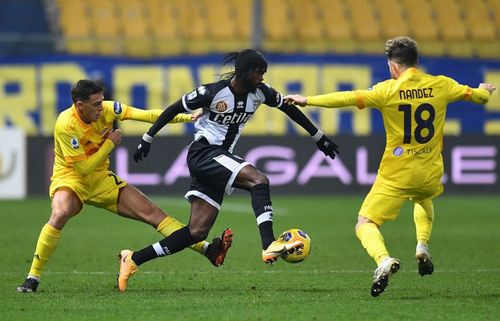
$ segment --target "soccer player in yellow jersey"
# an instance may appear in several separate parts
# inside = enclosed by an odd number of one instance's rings
[[[55,158],[49,194],[52,200],[52,211],[49,220],[43,227],[38,239],[30,271],[24,283],[17,288],[17,292],[36,292],[44,266],[58,245],[62,230],[68,220],[79,213],[85,204],[96,206],[130,219],[139,220],[152,226],[160,233],[167,236],[184,226],[150,201],[144,194],[109,170],[109,154],[121,140],[120,129],[113,130],[113,121],[134,120],[153,123],[164,110],[142,110],[114,101],[104,101],[103,88],[91,80],[81,80],[74,84],[71,90],[73,105],[61,113],[56,122],[54,133],[54,150]],[[203,254],[216,266],[222,265],[232,241],[232,231],[226,228],[221,238],[217,238],[210,244],[204,241],[193,245],[192,249]],[[182,114],[175,117],[174,122],[189,122],[197,116]]]
[[[377,84],[369,90],[359,90],[304,97],[299,95],[288,95],[284,99],[301,106],[311,105],[332,108],[356,105],[360,109],[367,107],[377,108],[382,113],[386,136],[386,146],[379,168],[377,177],[360,210],[356,227],[356,234],[369,255],[375,260],[378,266],[374,274],[371,296],[376,297],[384,291],[388,283],[388,278],[400,268],[400,260],[390,257],[379,229],[384,222],[396,219],[404,202],[410,199],[414,204],[414,217],[417,238],[416,255],[420,275],[432,274],[434,268],[428,248],[434,215],[432,199],[442,193],[443,189],[441,178],[443,174],[442,146],[443,134],[447,105],[458,100],[466,100],[481,104],[486,104],[495,88],[492,84],[480,84],[478,88],[472,88],[458,83],[449,77],[426,74],[417,68],[418,52],[416,40],[406,37],[398,37],[386,41],[385,50],[392,79]]]

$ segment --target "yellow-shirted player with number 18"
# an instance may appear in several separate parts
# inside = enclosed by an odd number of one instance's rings
[[[423,72],[416,68],[418,61],[417,43],[409,37],[397,37],[386,42],[385,50],[392,79],[377,84],[370,90],[357,90],[305,97],[298,95],[285,96],[285,100],[301,106],[310,105],[334,108],[354,105],[361,109],[368,107],[377,108],[382,113],[386,136],[386,146],[379,168],[377,177],[359,212],[356,234],[369,255],[375,260],[378,266],[374,274],[371,295],[376,297],[384,291],[388,283],[388,278],[400,268],[400,260],[390,257],[379,229],[384,222],[396,219],[404,202],[411,199],[414,203],[414,217],[417,238],[416,257],[418,264],[418,271],[422,276],[433,272],[434,268],[428,248],[434,215],[432,199],[442,193],[443,189],[441,178],[443,174],[442,144],[447,105],[452,102],[460,100],[467,100],[480,104],[486,104],[495,88],[492,84],[480,84],[478,88],[471,88],[445,76],[434,76]]]
[[[74,84],[71,90],[73,105],[61,113],[56,122],[54,133],[54,150],[55,158],[49,193],[52,200],[52,211],[48,222],[43,226],[38,239],[30,271],[24,283],[17,288],[17,292],[36,292],[39,284],[42,271],[49,258],[55,250],[59,242],[61,231],[69,219],[79,213],[85,204],[96,206],[130,219],[139,220],[152,226],[162,235],[167,236],[184,226],[150,201],[144,194],[109,170],[109,154],[121,140],[121,133],[119,129],[113,130],[113,121],[133,120],[153,123],[164,110],[143,110],[122,104],[116,101],[104,101],[103,88],[91,80],[81,80]],[[221,266],[232,241],[232,231],[226,228],[221,238],[217,238],[210,244],[204,241],[191,245],[194,250],[203,254],[216,266]],[[182,114],[175,117],[174,122],[188,122],[197,117],[190,115]]]

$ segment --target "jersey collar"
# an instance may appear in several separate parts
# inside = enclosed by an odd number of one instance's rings
[[[407,69],[398,77],[397,81],[401,80],[406,79],[410,77],[415,74],[420,73],[421,73],[421,71],[415,67],[411,67]]]
[[[91,124],[88,124],[83,121],[78,114],[76,108],[76,107],[73,103],[72,107],[72,111],[74,116],[78,121],[82,127],[86,129],[87,128],[91,126]]]

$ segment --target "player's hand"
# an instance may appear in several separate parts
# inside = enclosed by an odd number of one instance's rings
[[[303,107],[305,107],[307,104],[307,98],[303,96],[295,94],[293,95],[288,95],[284,97],[284,99],[285,103],[297,105]]]
[[[479,88],[487,89],[490,94],[491,95],[496,88],[493,84],[487,83],[480,83]]]
[[[111,140],[115,146],[119,145],[121,142],[121,137],[122,137],[120,128],[107,133],[104,137]]]
[[[323,134],[321,138],[316,142],[316,146],[317,145],[319,150],[321,150],[324,154],[332,159],[335,159],[336,155],[339,154],[339,146],[332,141],[325,135]]]
[[[150,150],[151,144],[153,140],[153,137],[148,135],[149,134],[144,134],[133,156],[134,157],[134,161],[138,163],[140,161],[148,155]]]
[[[203,114],[203,109],[200,108],[200,109],[195,112],[196,113],[191,114],[191,120],[194,121],[198,120]]]

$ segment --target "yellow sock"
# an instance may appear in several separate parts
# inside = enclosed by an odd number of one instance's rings
[[[167,216],[158,226],[156,230],[160,233],[166,237],[170,235],[174,232],[180,229],[185,226],[174,218],[170,216]],[[208,242],[204,241],[202,241],[197,243],[190,246],[190,248],[201,254],[204,254],[208,246]]]
[[[414,208],[414,219],[416,230],[416,237],[419,244],[428,244],[431,235],[433,223],[434,215],[434,211],[433,204],[431,200],[426,200],[421,203],[415,203]]]
[[[378,228],[376,224],[372,223],[365,223],[360,225],[356,230],[356,235],[367,252],[376,262],[378,266],[383,259],[389,255],[387,250],[385,246],[383,237]]]
[[[46,263],[56,248],[58,244],[61,235],[61,231],[55,228],[48,224],[45,224],[42,229],[39,236],[36,247],[29,275],[35,277],[40,278],[43,269]]]

